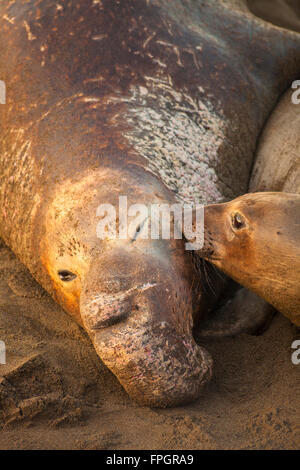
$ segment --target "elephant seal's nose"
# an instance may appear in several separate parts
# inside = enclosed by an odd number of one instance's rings
[[[98,354],[109,369],[115,374],[122,385],[137,402],[144,406],[162,407],[179,405],[197,398],[204,383],[208,382],[212,372],[212,361],[209,353],[195,343],[192,335],[194,298],[191,289],[191,281],[195,272],[193,267],[184,256],[184,245],[182,241],[174,242],[159,241],[155,243],[149,242],[141,246],[125,244],[110,243],[107,257],[95,257],[86,276],[86,281],[80,296],[80,309],[82,321],[92,340]]]
[[[133,299],[129,298],[128,299],[118,300],[109,300],[109,298],[105,304],[105,298],[102,302],[97,299],[89,304],[85,318],[85,326],[91,330],[97,330],[111,326],[126,319],[131,313],[133,309]]]

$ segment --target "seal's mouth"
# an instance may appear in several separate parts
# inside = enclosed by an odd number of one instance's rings
[[[213,259],[214,257],[214,250],[210,248],[211,249],[202,248],[204,249],[197,250],[197,255],[201,257],[202,258],[209,259]]]
[[[205,254],[199,253],[199,255],[202,259],[203,258],[208,261],[220,261],[221,259],[221,257],[217,255],[215,251],[211,251],[213,252],[209,252],[203,253]]]
[[[198,281],[193,264],[184,251],[183,241],[161,241],[148,243],[138,239],[134,244],[111,244],[106,257],[95,258],[91,265],[80,295],[80,311],[83,324],[89,335],[99,356],[105,364],[116,376],[130,396],[142,406],[163,407],[180,405],[197,399],[205,383],[210,379],[212,372],[212,360],[208,352],[196,343],[193,336],[194,309],[199,303],[200,290],[196,289]]]
[[[159,322],[151,325],[147,320],[148,314],[144,311],[138,321],[133,316],[126,322],[101,331],[95,332],[91,336],[96,350],[104,362],[116,376],[127,392],[142,406],[160,407],[177,406],[197,399],[204,384],[210,379],[212,372],[212,360],[209,354],[205,349],[198,346],[193,339],[179,335],[171,325],[165,322]]]
[[[215,242],[209,230],[208,229],[205,231],[205,235],[203,247],[195,252],[196,256],[198,256],[209,261],[214,259],[218,259],[217,251],[216,249]]]
[[[91,301],[88,294],[81,297],[81,313],[84,324],[92,340],[97,353],[110,370],[114,373],[129,395],[142,406],[160,407],[177,406],[197,399],[204,384],[210,379],[212,372],[212,360],[208,352],[203,348],[197,345],[193,337],[189,324],[192,318],[192,303],[187,301],[188,291],[185,286],[181,295],[179,291],[175,292],[169,284],[151,282],[139,284],[122,292],[107,295],[99,294]],[[178,319],[181,314],[183,326],[181,329]]]

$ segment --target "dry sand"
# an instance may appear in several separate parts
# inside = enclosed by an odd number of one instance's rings
[[[300,367],[291,363],[291,345],[294,339],[300,339],[300,332],[283,317],[277,315],[267,332],[258,337],[246,335],[220,340],[206,340],[205,345],[215,360],[214,377],[210,384],[203,390],[202,397],[194,404],[176,409],[156,410],[138,407],[126,394],[114,377],[99,360],[85,332],[70,319],[39,286],[10,251],[3,244],[0,250],[0,339],[5,341],[7,348],[7,365],[0,365],[0,449],[224,449],[248,448],[253,449],[297,449],[300,443]]]
[[[35,282],[4,244],[0,249],[0,340],[5,341],[7,348],[7,365],[0,365],[0,449],[229,449],[296,449],[300,447],[300,367],[291,363],[291,343],[300,337],[300,332],[281,315],[276,316],[268,330],[259,337],[246,335],[220,340],[207,340],[204,344],[213,356],[215,363],[213,380],[204,390],[198,402],[181,408],[162,410],[141,408],[131,401],[114,377],[99,360],[85,332],[70,319]],[[300,9],[298,0],[285,0],[291,8],[282,10],[283,0],[248,0],[255,12],[268,20],[300,31]]]

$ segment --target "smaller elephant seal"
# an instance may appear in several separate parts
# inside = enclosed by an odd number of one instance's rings
[[[247,194],[226,203],[205,206],[204,219],[204,244],[202,249],[197,251],[198,255],[212,263],[236,281],[254,292],[267,301],[291,320],[295,325],[300,326],[300,195],[296,194],[273,192],[264,192]]]

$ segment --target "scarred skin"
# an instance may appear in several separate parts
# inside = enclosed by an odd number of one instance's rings
[[[99,355],[133,398],[143,405],[164,407],[178,405],[198,398],[203,385],[212,375],[212,361],[208,352],[196,344],[192,335],[194,320],[199,321],[212,299],[202,293],[200,277],[192,255],[185,253],[183,240],[99,240],[96,235],[96,210],[100,203],[117,204],[119,195],[128,195],[128,204],[184,201],[215,202],[246,192],[256,140],[266,118],[281,93],[297,75],[300,65],[300,40],[297,34],[271,26],[247,13],[245,3],[214,1],[210,2],[125,0],[30,0],[2,0],[0,6],[0,79],[6,82],[7,100],[0,108],[1,135],[0,146],[0,234],[33,275],[64,309],[87,330]],[[63,282],[58,274],[61,269],[77,275],[72,281]],[[200,189],[193,197],[193,187]]]
[[[227,203],[207,206],[205,210],[205,241],[203,249],[199,250],[198,254],[211,262],[239,283],[251,290],[266,300],[278,310],[288,317],[295,324],[300,327],[300,195],[276,192],[272,193],[263,192],[247,194]]]

